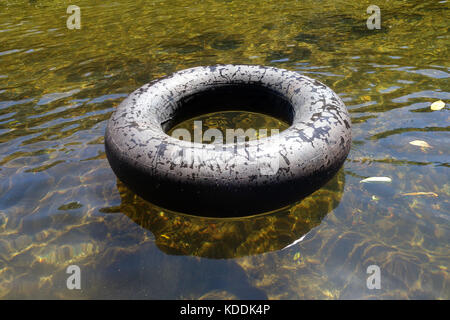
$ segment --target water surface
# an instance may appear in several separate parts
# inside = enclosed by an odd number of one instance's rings
[[[447,1],[377,1],[382,17],[381,30],[368,30],[366,25],[368,1],[229,1],[213,0],[135,1],[125,0],[110,2],[78,0],[75,4],[81,8],[81,30],[69,30],[66,26],[68,2],[47,0],[35,1],[0,1],[0,299],[47,298],[122,298],[151,299],[216,298],[323,299],[417,299],[449,299],[450,186],[449,179],[449,108],[432,112],[429,105],[436,100],[449,101],[449,6]],[[352,116],[353,144],[349,157],[338,175],[329,184],[302,201],[261,216],[225,221],[180,215],[142,201],[116,179],[105,157],[103,137],[107,120],[117,105],[132,91],[156,78],[184,68],[220,63],[261,64],[294,70],[327,84],[344,100]],[[82,290],[66,289],[66,268],[73,263],[81,267]],[[381,290],[367,289],[367,266],[378,265],[381,271]],[[391,177],[391,183],[366,184],[359,181],[372,176]],[[427,141],[429,148],[409,144],[415,140]]]

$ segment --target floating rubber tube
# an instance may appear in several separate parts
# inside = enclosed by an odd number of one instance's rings
[[[133,92],[116,108],[108,122],[105,135],[105,147],[108,160],[117,177],[139,196],[155,204],[175,211],[206,216],[229,217],[260,213],[276,209],[300,200],[315,191],[336,174],[348,155],[351,143],[351,124],[348,112],[342,100],[329,88],[318,81],[295,72],[271,67],[244,65],[217,65],[186,69],[147,84]],[[166,131],[182,121],[202,114],[227,110],[237,110],[257,112],[273,116],[289,123],[290,127],[278,134],[256,140],[236,142],[222,145],[193,142],[178,139],[168,135]]]

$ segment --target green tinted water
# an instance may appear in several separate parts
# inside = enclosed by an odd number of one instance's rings
[[[68,3],[61,1],[0,1],[0,298],[284,298],[288,299],[315,298],[450,298],[449,279],[450,232],[449,223],[449,109],[430,110],[432,101],[449,99],[448,1],[377,1],[382,16],[381,30],[367,30],[366,23],[368,2],[334,1],[117,1],[113,2],[75,1],[81,9],[81,30],[68,30],[66,24]],[[260,64],[292,69],[325,83],[343,98],[353,118],[353,147],[343,169],[330,183],[303,201],[262,216],[229,220],[206,219],[172,213],[143,201],[117,181],[105,158],[103,139],[106,122],[117,105],[134,89],[160,76],[189,67],[219,63]],[[76,263],[82,273],[82,290],[66,289],[66,267]],[[367,289],[367,266],[378,265],[381,271],[381,290]],[[391,183],[366,184],[359,181],[372,176],[391,177]],[[415,140],[426,141],[430,148],[409,144]]]

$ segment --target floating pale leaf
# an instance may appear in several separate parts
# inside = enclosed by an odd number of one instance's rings
[[[415,196],[419,195],[428,196],[438,197],[438,194],[437,194],[433,192],[413,192],[411,193],[403,193],[400,195],[405,196]]]
[[[440,100],[433,102],[430,107],[431,109],[431,110],[435,111],[443,109],[445,107],[445,103],[441,100]]]
[[[360,181],[360,183],[364,183],[381,182],[386,182],[390,183],[392,180],[391,178],[387,177],[370,177],[365,179],[364,179]]]
[[[432,148],[426,141],[420,140],[415,140],[410,142],[408,142],[412,145],[421,147],[426,148]]]

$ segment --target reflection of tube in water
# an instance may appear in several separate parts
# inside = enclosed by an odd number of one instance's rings
[[[120,211],[142,227],[151,231],[155,237],[156,244],[165,253],[177,255],[191,255],[210,258],[232,258],[263,253],[282,249],[300,239],[313,228],[319,225],[324,217],[339,204],[343,191],[345,180],[343,172],[341,169],[338,174],[319,190],[295,204],[267,213],[239,218],[212,218],[192,216],[163,209],[152,204],[140,198],[131,191],[122,183],[118,180],[118,187],[121,197]],[[109,211],[106,207],[103,211]]]

